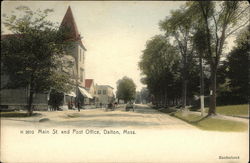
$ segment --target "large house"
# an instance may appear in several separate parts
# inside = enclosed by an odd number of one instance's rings
[[[63,108],[66,108],[70,102],[76,106],[80,106],[84,105],[86,98],[92,99],[93,97],[86,91],[85,86],[85,55],[86,49],[81,39],[81,36],[78,30],[72,11],[69,6],[61,23],[61,27],[66,27],[69,31],[69,39],[73,44],[72,48],[66,52],[63,58],[61,58],[64,64],[67,64],[67,61],[71,61],[73,64],[72,68],[63,70],[64,71],[69,72],[75,81],[74,89],[70,92],[64,94]],[[1,73],[1,89],[0,93],[1,93],[0,103],[1,107],[6,107],[10,108],[14,106],[14,108],[20,107],[23,108],[27,105],[27,101],[28,93],[27,88],[11,89],[5,89],[5,86],[8,82],[8,75]],[[47,92],[45,93],[39,93],[34,95],[34,100],[33,104],[35,105],[35,109],[42,109],[47,110],[48,108],[49,93]],[[4,39],[12,35],[2,35],[0,39]]]
[[[113,91],[114,88],[108,85],[97,85],[95,86],[96,88],[96,92],[97,96],[96,103],[97,106],[105,106],[110,103],[114,102],[115,99]]]
[[[85,88],[88,92],[93,98],[92,99],[88,98],[85,98],[85,104],[97,107],[103,106],[101,107],[106,107],[108,103],[114,102],[114,97],[113,88],[111,86],[107,85],[101,85],[95,84],[93,79],[85,79]]]

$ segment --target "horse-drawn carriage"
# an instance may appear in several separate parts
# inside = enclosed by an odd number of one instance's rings
[[[125,111],[129,111],[131,108],[134,112],[134,107],[135,107],[133,103],[132,102],[128,102],[125,107]]]
[[[109,103],[106,108],[106,111],[110,110],[109,109],[113,111],[114,111],[117,105],[117,103]]]

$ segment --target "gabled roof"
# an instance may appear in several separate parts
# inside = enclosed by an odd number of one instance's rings
[[[112,89],[114,89],[114,88],[108,85],[95,85],[98,87],[108,87]]]
[[[93,82],[93,79],[85,79],[85,88],[88,88],[88,90],[91,86]]]
[[[79,42],[83,47],[86,51],[86,49],[83,44],[81,38],[81,37],[78,31],[77,25],[76,25],[74,17],[70,6],[69,6],[63,19],[61,23],[61,27],[65,27],[70,29],[70,33],[69,35],[71,40],[75,41],[79,41]]]

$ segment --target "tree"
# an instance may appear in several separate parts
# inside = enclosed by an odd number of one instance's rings
[[[147,88],[143,87],[140,91],[136,92],[136,103],[143,103],[141,104],[149,103],[151,101],[150,94]]]
[[[225,44],[228,37],[244,26],[249,22],[248,17],[249,19],[249,6],[247,2],[231,1],[220,2],[206,1],[199,1],[195,2],[188,2],[187,5],[193,13],[193,15],[199,23],[201,23],[202,28],[205,29],[204,38],[206,39],[205,44],[206,49],[205,58],[208,62],[210,67],[211,72],[210,81],[210,98],[209,115],[212,115],[216,113],[216,100],[217,80],[216,82],[217,72],[218,68]]]
[[[135,97],[135,103],[141,103],[142,99],[141,98],[141,93],[138,91],[137,90]]]
[[[228,61],[226,62],[227,68],[226,76],[228,77],[229,81],[230,94],[234,99],[233,101],[236,103],[247,103],[249,99],[249,81],[248,77],[249,69],[249,49],[250,29],[250,25],[248,25],[247,28],[242,31],[238,36],[236,40],[237,46],[228,54],[227,59]]]
[[[165,20],[160,22],[160,28],[165,31],[165,35],[169,38],[173,38],[176,48],[181,55],[182,66],[181,70],[182,84],[182,107],[184,108],[186,107],[187,97],[187,91],[188,75],[189,71],[190,63],[192,59],[193,51],[193,42],[191,38],[192,36],[192,16],[188,11],[186,7],[184,6],[177,10],[171,12],[171,16],[166,18]]]
[[[48,15],[53,10],[47,9],[43,11],[39,10],[33,11],[29,8],[25,6],[21,6],[16,8],[17,11],[22,13],[17,17],[16,15],[6,16],[5,14],[3,23],[13,34],[6,38],[1,39],[2,67],[4,72],[10,77],[10,81],[8,87],[28,87],[29,92],[28,103],[27,107],[29,115],[31,115],[33,110],[32,106],[34,94],[43,91],[48,91],[52,88],[61,91],[68,91],[70,88],[70,77],[68,73],[58,73],[58,70],[61,69],[60,65],[62,65],[60,58],[65,54],[65,50],[70,47],[70,43],[65,41],[67,32],[63,29],[59,29],[55,24],[47,20],[46,19]]]
[[[204,29],[201,29],[203,28],[199,26],[199,23],[198,26],[196,28],[196,32],[195,32],[193,37],[194,45],[195,52],[196,52],[199,59],[200,73],[200,101],[201,115],[203,116],[205,111],[204,108],[204,81],[203,64],[204,54],[206,50],[206,39],[204,39],[205,36]]]
[[[151,99],[150,100],[150,95],[148,89],[144,87],[145,88],[142,88],[140,92],[141,102],[144,103],[149,103]]]
[[[178,97],[178,92],[172,91],[177,88],[178,88],[176,80],[177,82],[180,78],[179,69],[179,56],[176,52],[175,48],[170,44],[167,38],[161,35],[157,35],[147,42],[146,48],[143,52],[143,54],[139,63],[139,67],[145,76],[143,80],[144,84],[146,84],[149,91],[154,97],[154,101],[153,102],[157,105],[166,106],[168,107],[169,98],[173,98],[176,94]],[[172,94],[170,92],[176,92]]]
[[[136,86],[132,79],[125,76],[121,79],[117,81],[117,88],[116,97],[119,99],[123,99],[127,104],[127,102],[135,99],[136,91]]]

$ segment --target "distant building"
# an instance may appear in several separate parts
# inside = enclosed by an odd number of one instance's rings
[[[96,103],[99,107],[100,103],[102,105],[106,105],[110,103],[110,102],[114,102],[115,97],[114,96],[113,90],[114,88],[108,85],[97,85],[95,86],[96,88],[96,92],[97,98]]]
[[[94,105],[97,98],[96,92],[96,88],[94,83],[94,79],[85,79],[85,88],[88,92],[93,98],[92,99],[88,98],[85,98],[85,104],[92,105]]]

